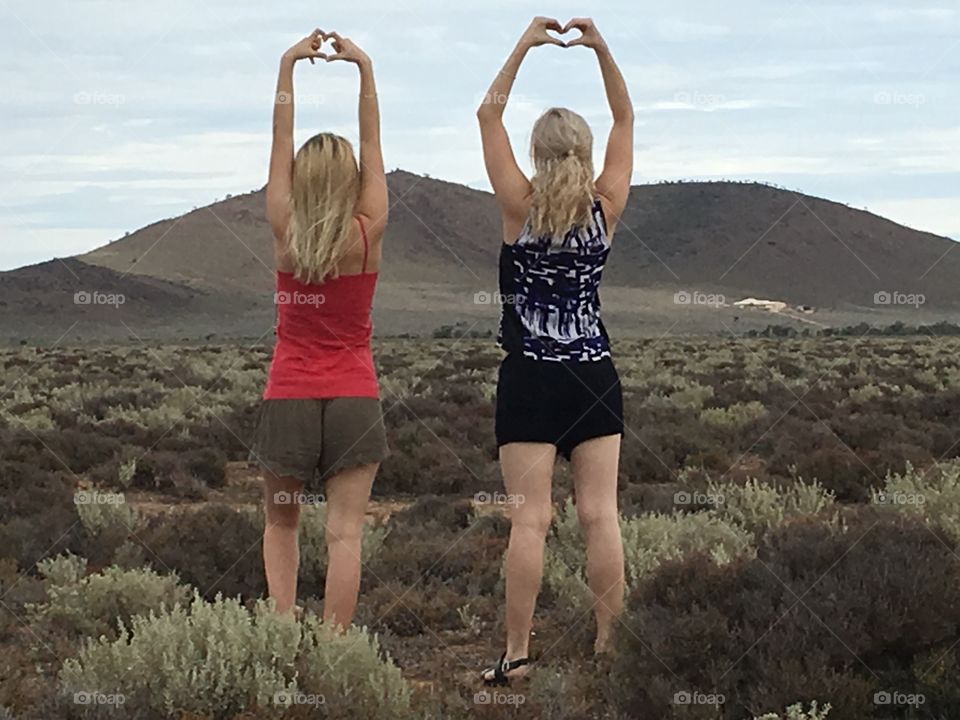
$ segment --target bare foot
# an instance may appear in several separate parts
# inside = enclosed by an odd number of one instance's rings
[[[594,651],[595,655],[611,655],[614,651],[614,642],[607,636],[602,637],[598,636],[595,642]]]

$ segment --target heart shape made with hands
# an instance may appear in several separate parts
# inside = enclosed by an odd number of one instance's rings
[[[547,28],[546,32],[549,37],[560,42],[563,47],[567,48],[571,47],[571,43],[583,38],[585,34],[584,28],[574,24],[575,21],[570,21],[560,29],[552,28]],[[573,32],[579,32],[580,36],[567,41],[563,37]]]
[[[315,51],[321,53],[325,58],[337,53],[336,44],[336,33],[321,30],[318,38],[319,42],[315,47]]]
[[[342,47],[340,44],[341,36],[335,31],[329,32],[317,29],[314,40],[311,44],[313,51],[320,54],[318,58],[311,58],[311,64],[316,59],[327,61],[332,57],[342,52]]]

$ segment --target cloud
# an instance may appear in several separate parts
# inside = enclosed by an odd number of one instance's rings
[[[280,52],[317,25],[349,33],[376,58],[387,165],[486,187],[474,109],[538,5],[532,0],[492,0],[481,7],[442,0],[373,1],[320,8],[304,0],[275,5],[173,0],[160,4],[119,4],[112,0],[89,0],[58,5],[56,23],[43,4],[0,4],[0,34],[0,190],[1,268],[94,247],[122,232],[265,183],[273,92]],[[765,0],[748,0],[723,7],[701,0],[670,8],[667,16],[644,18],[633,1],[611,0],[594,10],[621,65],[637,108],[638,181],[683,177],[731,177],[770,180],[853,204],[887,208],[941,233],[949,228],[944,202],[919,206],[946,184],[960,185],[960,130],[957,126],[960,14],[947,2],[909,7],[906,3],[814,0],[785,7]],[[540,48],[524,62],[506,118],[518,157],[524,165],[531,124],[545,107],[561,103],[584,113],[595,130],[598,160],[610,123],[596,60],[589,51]],[[324,128],[356,140],[356,71],[350,65],[297,68],[297,142]],[[576,15],[579,7],[561,1],[557,14]]]
[[[731,33],[731,29],[727,25],[712,24],[690,21],[679,18],[666,18],[656,22],[655,26],[660,37],[671,42],[684,42],[723,37]]]
[[[960,206],[960,195],[949,197],[880,200],[870,203],[869,207],[872,212],[894,219],[898,222],[912,228],[936,233],[960,241],[960,215],[957,210]]]

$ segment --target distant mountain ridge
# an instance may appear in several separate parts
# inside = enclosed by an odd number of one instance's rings
[[[859,209],[765,185],[716,182],[635,186],[619,227],[605,282],[618,286],[722,289],[823,307],[838,304],[871,305],[874,293],[886,291],[924,292],[930,304],[960,306],[960,252],[950,239],[912,230]],[[199,287],[268,290],[272,285],[272,252],[262,190],[225,200],[176,218],[156,223],[79,258],[88,263]],[[493,277],[501,232],[496,205],[490,193],[397,170],[388,177],[392,200],[390,224],[385,242],[384,283],[434,282],[486,286]]]
[[[618,228],[603,285],[628,323],[631,311],[642,326],[653,304],[666,321],[672,312],[668,299],[676,293],[712,293],[732,302],[749,296],[844,313],[880,313],[891,310],[876,300],[884,295],[922,297],[925,312],[960,312],[960,248],[952,240],[905,227],[875,215],[837,203],[757,183],[693,182],[635,186]],[[124,311],[132,321],[190,333],[194,316],[219,327],[268,324],[272,315],[272,241],[264,210],[264,190],[235,196],[148,226],[77,258],[42,264],[0,274],[0,318],[20,328],[35,320],[67,322],[75,313],[84,318],[91,310],[67,301],[45,301],[36,294],[44,285],[65,290],[85,284],[122,287],[141,302],[128,303]],[[495,290],[501,227],[495,200],[489,192],[397,170],[388,176],[392,205],[377,303],[382,319],[405,332],[426,331],[440,323],[469,319],[475,314],[495,319],[495,309],[472,308],[474,294]],[[82,284],[70,274],[84,275]]]

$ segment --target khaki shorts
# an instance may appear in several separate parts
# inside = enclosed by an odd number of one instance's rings
[[[308,484],[318,477],[322,481],[344,470],[380,462],[389,455],[380,400],[375,398],[349,398],[320,399],[287,399],[262,401],[250,460],[259,464],[267,471],[279,477],[291,477]]]

